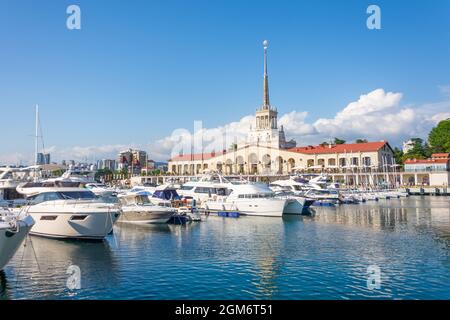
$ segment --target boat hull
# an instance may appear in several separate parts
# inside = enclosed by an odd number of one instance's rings
[[[205,202],[203,207],[208,211],[216,212],[225,211],[238,211],[241,215],[256,216],[279,217],[283,215],[287,201],[280,199],[261,199],[257,202],[251,201],[252,199],[247,200],[230,202],[210,201]]]
[[[105,238],[113,229],[114,224],[120,216],[120,211],[108,211],[104,212],[29,212],[35,221],[36,222],[30,232],[31,235],[40,236],[51,238],[68,239],[81,239],[100,240]]]
[[[167,223],[170,219],[175,213],[174,211],[131,211],[123,210],[122,214],[118,220],[118,222],[122,223],[141,224],[150,224]]]
[[[31,217],[26,217],[25,219],[18,222],[19,228],[16,230],[12,230],[8,228],[0,229],[0,270],[4,269],[4,268],[12,258],[28,234],[34,222]]]

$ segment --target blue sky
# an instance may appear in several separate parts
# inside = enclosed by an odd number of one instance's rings
[[[3,135],[0,139],[0,162],[28,161],[33,151],[34,105],[40,104],[45,145],[55,153],[55,159],[84,157],[91,159],[113,155],[116,148],[128,145],[139,146],[154,153],[154,157],[163,159],[170,146],[158,148],[176,127],[192,130],[193,120],[202,120],[205,127],[212,128],[223,126],[253,113],[260,104],[262,96],[262,40],[270,40],[269,57],[271,103],[278,108],[280,116],[293,111],[308,113],[298,122],[292,122],[292,133],[300,145],[318,141],[328,135],[339,134],[334,131],[315,136],[310,130],[305,137],[294,127],[314,125],[319,119],[332,119],[350,103],[358,100],[360,96],[381,88],[386,92],[401,93],[401,98],[391,106],[398,109],[412,107],[416,114],[431,106],[432,112],[441,114],[450,111],[450,1],[440,1],[216,1],[80,1],[46,0],[40,1],[0,0],[0,105]],[[423,128],[417,131],[380,132],[378,139],[388,139],[397,144],[409,134],[422,134],[430,126],[419,122],[422,115],[407,125]],[[371,4],[379,4],[382,14],[382,30],[368,30],[366,26],[366,8]],[[66,25],[66,7],[75,3],[81,7],[82,30],[67,30]],[[341,133],[350,139],[365,133],[353,131]]]

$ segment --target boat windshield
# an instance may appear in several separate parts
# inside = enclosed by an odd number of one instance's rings
[[[89,191],[67,191],[65,192],[48,192],[42,193],[32,196],[28,198],[31,204],[36,204],[49,201],[66,200],[91,200],[97,198],[95,194]]]
[[[152,205],[152,204],[148,196],[140,195],[139,195],[135,197],[135,203],[138,205]]]
[[[157,190],[154,192],[153,197],[165,200],[179,200],[180,198],[180,197],[176,191],[177,190],[171,189],[167,190],[167,189],[165,190]]]
[[[71,200],[86,199],[86,200],[95,199],[96,197],[97,196],[93,193],[89,191],[70,191],[66,192],[59,192],[63,199],[67,200]]]

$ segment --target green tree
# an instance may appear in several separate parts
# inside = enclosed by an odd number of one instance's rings
[[[104,178],[113,174],[113,173],[110,169],[104,168],[106,169],[99,169],[95,174],[95,179],[98,180],[101,178]]]
[[[52,171],[52,176],[55,177],[59,177],[63,175],[64,171],[62,169],[59,169]]]
[[[413,142],[413,146],[407,153],[403,155],[403,162],[407,159],[423,159],[427,158],[431,156],[431,151],[429,145],[420,138],[412,138],[411,141]]]
[[[357,144],[362,143],[366,143],[369,141],[367,139],[363,139],[359,138],[361,139],[356,139],[355,143],[359,143]]]
[[[394,150],[394,157],[396,164],[398,164],[402,165],[403,163],[403,158],[404,154],[401,148],[395,147]]]
[[[334,140],[334,144],[345,144],[346,142],[345,140],[335,137]]]
[[[450,153],[450,119],[445,119],[447,120],[440,121],[438,125],[431,130],[428,137],[428,141],[432,151],[437,153],[441,152]]]

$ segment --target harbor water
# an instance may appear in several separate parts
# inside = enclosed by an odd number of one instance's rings
[[[281,218],[257,217],[226,218],[211,216],[201,222],[184,225],[116,226],[112,235],[102,242],[62,241],[29,236],[25,245],[0,275],[0,299],[450,299],[450,197],[413,196],[413,197],[333,207],[316,207],[312,216],[289,216]],[[79,289],[70,286],[71,266],[79,268]],[[377,285],[370,281],[373,268],[380,270]]]

